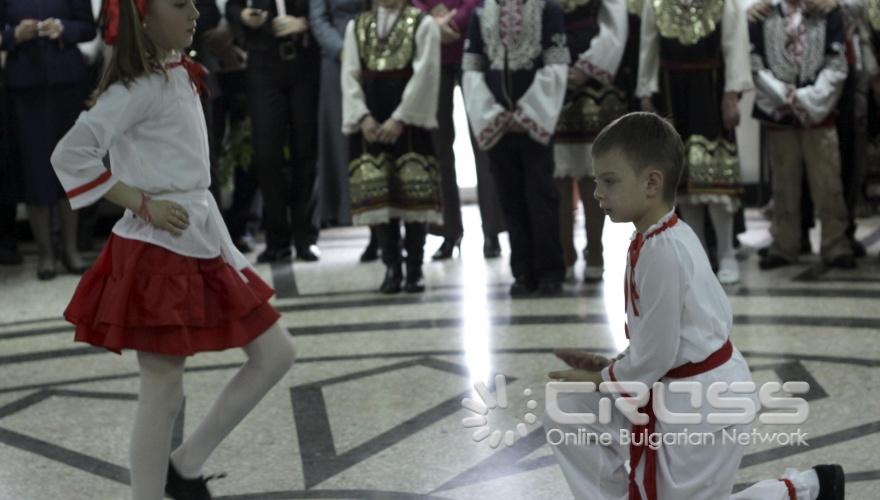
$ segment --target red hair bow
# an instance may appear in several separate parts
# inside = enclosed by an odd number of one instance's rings
[[[118,36],[119,26],[119,4],[120,0],[105,0],[103,6],[101,15],[103,31],[103,38],[106,43],[111,45],[115,43]],[[145,18],[147,11],[147,6],[148,0],[121,0],[124,1],[132,1],[138,13],[140,20]]]

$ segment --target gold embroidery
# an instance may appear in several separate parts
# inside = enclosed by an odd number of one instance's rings
[[[369,207],[377,203],[385,202],[389,196],[389,185],[388,181],[392,166],[392,162],[390,156],[384,153],[373,155],[365,153],[349,162],[350,185],[352,208],[355,211]]]
[[[723,13],[725,0],[692,0],[687,6],[680,0],[652,0],[656,14],[656,24],[661,35],[666,38],[676,39],[684,45],[694,45],[700,40],[712,34],[720,23]]]
[[[356,22],[355,29],[359,52],[366,69],[373,71],[387,71],[404,69],[410,66],[415,52],[415,34],[423,12],[414,7],[406,6],[402,10],[389,33],[384,39],[378,37],[377,16],[375,11],[368,11],[360,15]]]
[[[439,196],[440,190],[440,181],[438,165],[434,157],[412,152],[403,155],[398,158],[395,165],[395,174],[391,181],[395,184],[399,182],[399,186],[392,186],[392,192],[396,193],[399,202],[403,205],[409,207],[432,208],[438,208],[440,204]]]
[[[603,86],[596,88],[585,85],[574,99],[564,105],[556,129],[557,142],[578,142],[594,137],[607,125],[627,112],[625,93],[612,86]]]
[[[558,4],[565,13],[571,12],[578,8],[588,5],[592,0],[558,0]]]
[[[629,14],[635,15],[640,17],[642,13],[644,0],[627,0],[626,5],[627,3],[627,10]]]
[[[710,140],[700,135],[694,135],[687,138],[685,145],[687,171],[687,179],[689,192],[698,192],[713,188],[736,187],[739,182],[739,162],[735,144],[725,139]]]
[[[865,5],[868,20],[871,26],[874,31],[880,31],[880,0],[866,0],[866,7]]]

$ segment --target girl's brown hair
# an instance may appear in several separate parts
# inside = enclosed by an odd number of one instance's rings
[[[162,72],[162,68],[157,59],[157,50],[154,44],[145,34],[140,16],[134,4],[134,0],[119,0],[119,8],[118,31],[110,62],[105,68],[98,85],[91,97],[89,104],[93,105],[104,91],[115,83],[120,82],[127,87],[136,79],[146,74]]]

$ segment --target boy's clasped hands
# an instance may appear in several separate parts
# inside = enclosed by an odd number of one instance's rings
[[[565,370],[551,371],[547,376],[554,381],[577,382],[592,382],[599,384],[604,381],[600,371],[612,363],[612,359],[592,353],[570,349],[560,349],[553,352],[557,358],[566,363],[570,368]]]
[[[17,25],[14,31],[14,35],[16,43],[22,43],[33,39],[39,37],[47,38],[51,40],[55,40],[59,38],[63,32],[63,25],[59,19],[53,18],[49,18],[41,21],[36,19],[24,19]]]

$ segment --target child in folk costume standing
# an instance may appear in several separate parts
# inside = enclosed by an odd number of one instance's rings
[[[690,2],[683,0],[644,0],[642,16],[639,72],[637,94],[642,100],[642,108],[647,111],[657,111],[670,118],[683,139],[685,146],[685,174],[681,181],[679,211],[704,242],[704,214],[708,209],[717,243],[718,278],[724,285],[739,281],[739,269],[733,245],[734,214],[739,209],[740,171],[734,130],[739,122],[738,99],[742,92],[753,88],[749,65],[749,43],[746,17],[738,0],[707,0],[703,2]]]
[[[293,365],[294,350],[274,308],[267,302],[274,291],[254,273],[245,257],[235,249],[211,193],[207,132],[199,98],[205,69],[179,53],[191,44],[198,12],[190,0],[115,0],[110,9],[116,13],[116,48],[99,86],[93,108],[82,114],[51,156],[53,165],[74,209],[90,205],[103,197],[127,209],[93,267],[84,275],[64,315],[76,327],[76,339],[119,353],[122,349],[136,349],[140,375],[140,390],[131,443],[131,483],[133,498],[155,500],[167,493],[173,498],[210,498],[202,468],[210,454]],[[203,421],[179,448],[170,453],[172,427],[183,401],[183,372],[188,355],[242,346],[249,358],[224,389]],[[101,160],[109,152],[112,168],[107,171]]]
[[[363,13],[347,24],[342,55],[343,132],[350,136],[350,174],[353,224],[376,225],[387,273],[379,289],[384,293],[424,291],[422,264],[428,223],[442,224],[440,177],[429,130],[437,127],[436,115],[440,76],[440,30],[432,18],[403,0],[377,0],[373,9]],[[400,247],[400,222],[405,224],[406,280],[404,284]]]
[[[595,189],[590,160],[591,141],[603,127],[626,112],[626,97],[622,90],[612,85],[624,52],[628,29],[628,24],[625,0],[567,0],[559,3],[564,11],[567,40],[572,60],[568,75],[568,87],[565,104],[555,131],[554,157],[556,178],[561,198],[560,209],[560,232],[567,277],[573,277],[573,266],[577,257],[573,240],[573,195],[572,184],[576,183],[585,212],[587,244],[585,281],[591,282],[600,280],[603,272],[603,252],[602,237],[605,215],[599,208],[592,194]]]
[[[469,121],[479,147],[487,151],[509,234],[511,249],[510,263],[515,281],[510,290],[512,296],[559,293],[565,272],[558,227],[559,193],[553,181],[554,166],[552,140],[564,99],[570,55],[567,47],[563,13],[555,2],[543,0],[486,0],[471,18],[463,59],[463,92]]]
[[[670,123],[651,113],[631,113],[610,124],[595,140],[592,151],[597,182],[596,199],[613,222],[632,222],[636,229],[630,244],[625,275],[627,349],[612,360],[586,352],[561,350],[556,355],[573,368],[549,373],[551,380],[610,383],[615,398],[633,389],[617,385],[624,382],[638,382],[649,388],[659,381],[667,383],[680,379],[699,383],[703,392],[713,383],[753,382],[747,363],[730,339],[733,323],[730,303],[712,271],[704,249],[695,232],[675,215],[676,188],[684,165],[684,148],[680,137]],[[576,499],[677,500],[681,499],[790,500],[843,500],[844,476],[840,465],[822,465],[803,472],[787,469],[782,479],[762,481],[735,495],[731,494],[745,446],[734,439],[724,439],[722,432],[751,433],[751,423],[729,424],[707,422],[709,413],[725,413],[707,404],[694,408],[690,394],[665,390],[660,394],[651,393],[641,415],[648,415],[647,424],[633,427],[627,447],[621,440],[621,430],[631,427],[621,412],[613,411],[610,422],[558,423],[548,416],[543,423],[549,435],[558,431],[612,436],[611,444],[562,442],[552,448]],[[585,394],[562,393],[557,401],[564,413],[600,413],[600,393]],[[663,400],[669,413],[698,413],[700,420],[685,425],[655,418],[656,400]],[[648,444],[662,434],[712,436],[696,443],[690,439],[653,447]],[[719,395],[724,398],[736,396],[758,408],[754,393],[737,394],[727,391]]]

